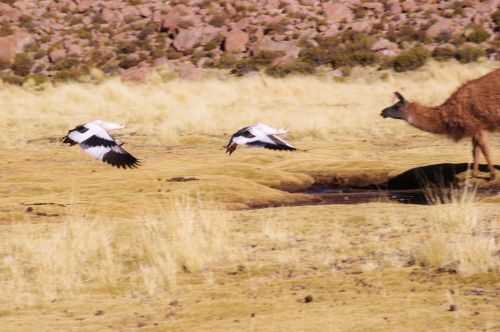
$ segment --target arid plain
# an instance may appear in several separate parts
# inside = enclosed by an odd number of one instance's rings
[[[318,196],[307,192],[315,186],[362,186],[379,184],[409,169],[432,164],[471,162],[470,141],[455,142],[414,129],[401,121],[381,119],[380,110],[394,102],[392,91],[401,91],[409,99],[432,105],[440,103],[458,86],[499,66],[495,61],[467,65],[430,63],[415,72],[400,74],[356,68],[349,79],[336,79],[327,75],[274,79],[261,75],[231,79],[216,73],[198,82],[182,81],[162,71],[145,84],[124,84],[117,79],[95,84],[65,84],[36,90],[5,85],[0,87],[0,286],[0,331],[452,331],[500,331],[500,208],[496,196],[480,197],[470,190],[457,190],[448,204],[422,205],[403,204],[386,199],[362,204],[317,204]],[[115,135],[125,142],[125,148],[142,160],[141,168],[130,170],[115,169],[90,158],[76,147],[63,146],[59,139],[73,126],[97,118],[124,123],[128,127]],[[222,147],[234,130],[257,121],[289,129],[288,140],[300,149],[294,153],[240,148],[229,158]],[[496,164],[500,163],[500,136],[490,136]],[[482,187],[495,185],[483,180],[475,180]]]

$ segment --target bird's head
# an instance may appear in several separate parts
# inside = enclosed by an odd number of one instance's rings
[[[237,146],[237,144],[233,142],[231,142],[225,146],[226,150],[226,154],[227,153],[230,155],[236,150]]]

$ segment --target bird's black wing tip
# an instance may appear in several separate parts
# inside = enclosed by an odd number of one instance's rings
[[[103,159],[103,162],[107,163],[116,168],[131,169],[137,168],[141,165],[141,161],[133,156],[127,152],[123,153],[118,153],[113,151],[106,154]]]

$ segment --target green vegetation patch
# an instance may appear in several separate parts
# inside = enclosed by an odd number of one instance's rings
[[[402,52],[397,56],[392,59],[392,65],[393,69],[397,72],[403,72],[416,69],[424,65],[429,57],[430,53],[427,49],[419,45],[407,50]]]

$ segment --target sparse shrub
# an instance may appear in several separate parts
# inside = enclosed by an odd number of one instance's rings
[[[491,18],[495,26],[496,30],[500,29],[500,8],[491,15]]]
[[[464,8],[467,6],[465,2],[463,1],[455,1],[452,6],[451,8],[453,11],[453,15],[456,16],[464,16],[465,13]]]
[[[78,59],[74,57],[67,57],[58,61],[53,65],[53,69],[56,70],[66,70],[74,68],[78,66],[79,64],[80,63]]]
[[[54,80],[57,81],[61,82],[76,81],[82,76],[82,72],[80,72],[80,70],[76,68],[72,68],[70,69],[65,69],[57,71],[54,75]]]
[[[464,63],[468,63],[477,61],[480,57],[484,55],[484,51],[481,48],[469,46],[459,48],[456,52],[456,58],[459,62]]]
[[[285,56],[285,52],[281,51],[262,50],[257,53],[252,57],[250,59],[251,62],[258,66],[265,66],[270,64],[276,59],[280,57]]]
[[[158,298],[163,297],[176,286],[176,277],[183,273],[195,274],[199,277],[203,277],[205,271],[214,271],[216,266],[224,262],[229,262],[237,257],[241,260],[240,245],[230,237],[229,226],[230,216],[221,209],[208,208],[200,203],[189,203],[179,202],[161,215],[146,216],[138,222],[123,223],[90,221],[82,217],[73,216],[68,218],[62,223],[46,229],[42,232],[32,229],[23,233],[22,241],[9,240],[0,247],[0,257],[2,261],[2,276],[7,275],[2,291],[5,296],[11,297],[12,302],[21,305],[28,304],[27,298],[35,303],[49,303],[55,299],[72,298],[77,294],[98,290],[103,291],[108,294],[137,294]]]
[[[0,79],[4,82],[8,84],[17,85],[22,85],[24,81],[25,80],[21,77],[13,74],[0,74]]]
[[[470,32],[466,34],[466,40],[470,42],[477,43],[481,43],[489,39],[490,37],[490,33],[485,30],[482,26],[474,26]]]
[[[419,42],[424,43],[430,41],[426,34],[424,28],[416,29],[413,25],[408,24],[401,26],[398,31],[395,28],[391,27],[386,34],[386,38],[393,42],[400,44],[404,42]]]
[[[82,23],[83,21],[82,17],[80,16],[72,15],[71,20],[70,18],[69,24],[70,26],[74,26]]]
[[[232,75],[239,76],[243,76],[251,72],[258,71],[258,67],[253,63],[248,61],[244,61],[237,63],[234,67],[230,72]]]
[[[159,30],[159,26],[156,24],[152,22],[149,23],[145,25],[137,37],[140,40],[144,40],[154,33],[154,32]]]
[[[279,34],[284,33],[287,29],[288,20],[284,19],[281,20],[277,22],[273,22],[267,25],[264,30],[264,34]]]
[[[438,43],[446,43],[450,41],[452,37],[452,34],[448,31],[442,31],[433,39]]]
[[[17,75],[22,77],[26,76],[30,73],[34,63],[33,59],[27,54],[25,53],[20,53],[15,56],[15,59],[13,64],[11,68],[13,72]]]
[[[92,23],[98,25],[105,24],[106,22],[101,13],[96,13],[92,18]]]
[[[12,29],[9,23],[5,22],[4,22],[0,24],[0,37],[7,36],[13,34],[14,31]]]
[[[455,58],[455,51],[452,49],[448,47],[437,47],[433,50],[432,55],[432,57],[437,60],[439,61],[443,61]]]
[[[322,65],[329,64],[336,68],[345,66],[368,65],[374,64],[377,60],[377,54],[370,48],[373,43],[373,38],[363,33],[353,32],[346,32],[342,34],[334,37],[322,38],[318,40],[319,46],[302,49],[299,56],[301,60],[316,65]]]
[[[213,26],[216,27],[222,27],[225,25],[226,17],[225,15],[221,14],[217,14],[212,17],[208,23]]]
[[[119,63],[118,66],[123,69],[128,69],[137,65],[141,62],[140,58],[132,56],[127,56],[123,58],[122,58]]]
[[[27,15],[21,15],[19,18],[19,25],[24,28],[30,31],[33,31],[35,27],[33,23],[33,20],[31,16]]]
[[[298,60],[290,63],[282,64],[277,65],[269,67],[265,70],[265,73],[270,76],[279,78],[287,76],[291,74],[303,74],[301,75],[309,74],[313,74],[315,71],[315,66],[310,63]]]
[[[392,60],[392,65],[395,71],[402,72],[410,70],[414,70],[424,65],[430,55],[428,50],[421,46],[417,46],[411,49],[403,51]]]
[[[92,35],[91,31],[85,28],[81,28],[83,29],[78,30],[77,35],[80,39],[91,39]]]
[[[224,38],[222,35],[218,35],[213,38],[208,43],[204,45],[204,49],[207,51],[210,51],[215,49],[219,49],[221,47],[223,40],[224,42]]]
[[[40,74],[31,74],[26,77],[25,82],[30,81],[32,81],[34,85],[38,86],[46,83],[50,80],[49,79],[46,75]]]
[[[218,60],[214,65],[214,67],[219,68],[231,68],[235,66],[238,62],[238,60],[234,55],[226,53],[223,53]]]
[[[137,47],[135,43],[131,42],[120,42],[117,47],[116,51],[117,53],[128,54],[134,53],[137,49]]]
[[[173,49],[168,49],[166,53],[167,58],[171,60],[173,60],[181,58],[184,56],[183,53],[177,51]]]
[[[500,267],[500,260],[495,254],[498,249],[493,236],[484,231],[485,225],[481,222],[478,209],[474,205],[475,192],[466,189],[463,193],[453,191],[450,198],[441,199],[430,198],[436,206],[431,210],[430,218],[432,223],[424,241],[414,249],[412,260],[423,266],[441,271],[457,273],[466,276],[482,273],[493,272],[498,272]]]

